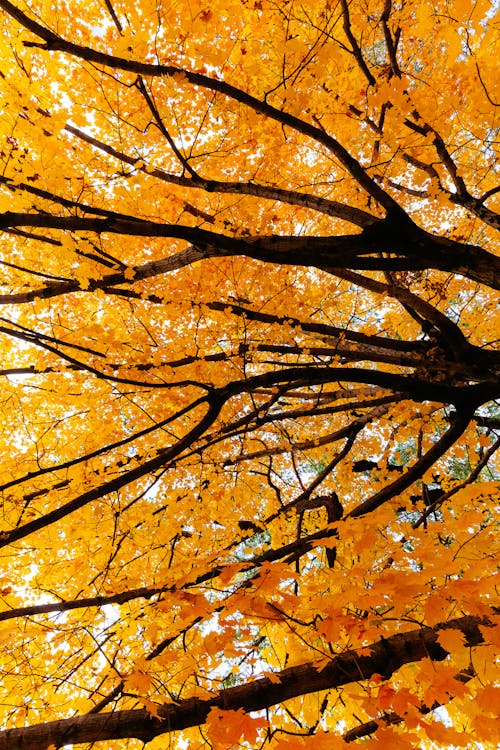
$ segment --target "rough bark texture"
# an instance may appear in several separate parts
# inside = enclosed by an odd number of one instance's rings
[[[438,661],[445,659],[448,653],[437,643],[438,631],[448,628],[458,629],[463,633],[469,646],[476,646],[484,641],[478,625],[489,626],[489,620],[468,616],[453,620],[433,628],[421,628],[399,634],[372,644],[365,649],[369,654],[346,651],[326,662],[317,665],[310,663],[288,668],[276,674],[277,682],[265,678],[224,690],[208,700],[194,698],[162,706],[158,710],[161,720],[154,718],[145,710],[126,710],[97,714],[89,714],[29,727],[0,732],[0,750],[45,750],[52,742],[57,747],[65,744],[91,742],[134,737],[147,742],[158,736],[204,723],[209,712],[214,707],[227,710],[243,709],[247,712],[260,710],[294,697],[368,679],[376,673],[387,679],[404,664],[418,661],[425,657]]]

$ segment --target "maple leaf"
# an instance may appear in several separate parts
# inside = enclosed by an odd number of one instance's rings
[[[467,747],[470,746],[471,737],[466,733],[462,731],[458,731],[452,727],[447,727],[442,723],[438,721],[431,723],[427,721],[424,725],[425,731],[430,740],[441,744],[445,746]]]
[[[252,743],[255,743],[261,730],[267,728],[268,723],[265,719],[259,718],[253,718],[247,714],[241,709],[237,711],[230,711],[213,708],[208,715],[207,720],[207,731],[214,748],[218,748],[226,750],[234,744],[239,744],[242,739]]]
[[[383,750],[388,747],[394,748],[397,750],[415,750],[418,746],[418,737],[408,732],[404,734],[389,728],[382,728],[378,730],[376,737],[372,739],[368,739],[365,745],[370,750]]]
[[[280,738],[274,746],[276,750],[304,750],[316,748],[320,750],[344,750],[349,746],[340,736],[327,732],[319,732],[312,736],[304,736]]]
[[[140,670],[130,673],[125,679],[125,685],[127,689],[136,692],[141,696],[145,695],[149,692],[152,682],[152,676]]]
[[[161,717],[159,713],[159,709],[160,705],[154,701],[142,697],[141,702],[145,707],[151,717],[161,720]]]
[[[453,653],[465,645],[465,638],[463,632],[452,629],[447,629],[439,632],[438,641],[443,648],[450,653]]]

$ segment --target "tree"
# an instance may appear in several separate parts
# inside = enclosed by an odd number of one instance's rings
[[[2,128],[0,194],[2,242],[2,509],[0,749],[15,749],[180,747],[252,747],[273,750],[356,747],[498,747],[498,610],[494,605],[498,586],[499,382],[498,322],[499,136],[498,31],[490,1],[414,3],[376,0],[250,0],[151,2],[0,0]]]

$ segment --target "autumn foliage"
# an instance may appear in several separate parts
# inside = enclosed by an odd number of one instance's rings
[[[491,0],[228,0],[0,1],[1,459],[0,585],[0,750],[190,748],[286,750],[498,748],[499,736],[498,492],[500,483],[499,243],[500,34]]]

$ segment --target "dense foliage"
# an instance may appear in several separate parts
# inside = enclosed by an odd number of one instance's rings
[[[0,749],[94,748],[258,748],[264,750],[498,747],[498,496],[500,468],[499,244],[500,229],[498,27],[492,0],[337,0],[140,0],[0,1],[0,216],[1,388]]]

